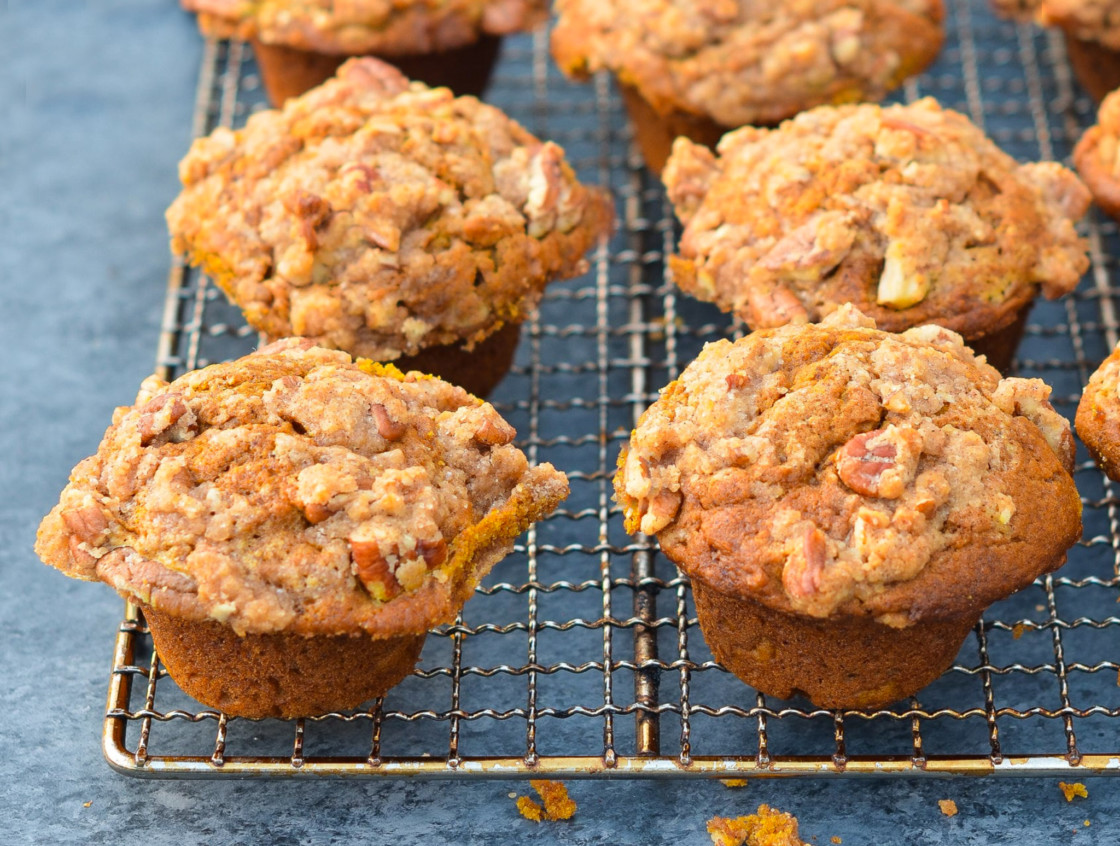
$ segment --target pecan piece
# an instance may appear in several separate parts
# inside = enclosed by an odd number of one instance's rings
[[[892,426],[859,434],[850,439],[836,454],[836,466],[839,477],[848,488],[864,496],[894,499],[901,497],[914,474],[921,448],[921,435],[912,429]]]
[[[377,403],[370,403],[370,410],[375,422],[378,433],[387,441],[397,441],[405,434],[406,428],[403,424],[392,419],[384,405]]]
[[[100,508],[94,505],[89,505],[83,507],[62,512],[61,517],[67,528],[79,542],[94,543],[98,538],[108,527],[108,522]]]
[[[783,572],[783,585],[792,596],[804,598],[812,595],[819,589],[821,578],[825,568],[827,557],[827,544],[826,537],[820,529],[811,524],[806,524],[803,530],[800,545],[789,558]]]
[[[168,431],[169,437],[165,440],[185,440],[189,434],[197,431],[197,422],[193,414],[180,395],[173,393],[165,393],[157,396],[140,408],[140,418],[138,424],[141,446],[149,446],[161,435]],[[182,418],[186,418],[185,425],[176,430],[176,425]]]
[[[515,438],[516,430],[500,417],[493,416],[486,418],[473,435],[474,441],[487,446],[497,446],[509,444]]]
[[[780,326],[790,323],[803,323],[808,321],[809,314],[799,299],[786,287],[780,285],[770,290],[755,287],[747,292],[747,308],[748,322],[759,328],[768,328]]]
[[[433,541],[425,540],[418,541],[417,546],[417,550],[425,561],[429,569],[435,569],[442,565],[446,560],[448,556],[448,551],[446,541],[442,538]]]
[[[356,575],[374,598],[381,601],[387,601],[400,594],[402,589],[392,572],[388,560],[382,554],[376,541],[350,539],[351,557]]]

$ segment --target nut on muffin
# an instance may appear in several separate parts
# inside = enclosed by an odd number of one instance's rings
[[[600,70],[613,71],[625,91],[634,93],[638,99],[627,98],[627,106],[644,104],[653,114],[669,118],[682,116],[702,119],[724,131],[749,124],[773,124],[816,105],[878,99],[934,60],[942,44],[941,0],[816,0],[795,4],[765,4],[723,0],[557,0],[558,20],[552,34],[552,52],[563,72],[580,79]],[[645,144],[649,165],[659,171],[661,166]],[[702,130],[698,140],[710,143],[719,138]],[[645,122],[635,120],[640,134]]]
[[[243,311],[248,322],[271,339],[294,335],[311,338],[318,344],[387,362],[441,344],[471,349],[504,326],[523,322],[537,304],[547,282],[585,271],[584,254],[611,226],[612,208],[606,193],[579,184],[557,144],[539,141],[495,107],[409,81],[389,65],[367,58],[349,60],[332,80],[276,110],[260,112],[236,133],[223,128],[195,142],[179,168],[184,190],[167,211],[172,250],[204,268]]]
[[[1077,433],[1102,471],[1114,481],[1120,481],[1120,347],[1111,353],[1091,376],[1084,390],[1076,412],[1075,425]]]
[[[785,699],[801,691],[820,708],[878,708],[917,691],[945,671],[985,608],[1060,566],[1080,533],[1080,500],[1071,476],[1073,444],[1068,423],[1048,404],[1049,388],[1038,379],[1005,379],[970,353],[957,334],[937,326],[916,327],[897,335],[875,329],[873,321],[846,305],[818,324],[790,325],[708,345],[645,413],[621,456],[614,486],[630,531],[656,535],[664,552],[691,580],[702,631],[717,660],[758,690]]]
[[[775,129],[744,128],[724,137],[716,155],[704,147],[678,139],[663,178],[684,230],[677,255],[669,259],[674,279],[683,290],[739,316],[754,329],[818,320],[845,303],[853,303],[885,330],[898,331],[932,321],[962,334],[970,343],[994,334],[1024,317],[1039,289],[1052,299],[1073,289],[1088,266],[1087,244],[1073,228],[1088,208],[1089,194],[1074,174],[1055,162],[1017,164],[965,117],[927,98],[910,105],[821,107],[802,114]]]
[[[548,464],[532,467],[512,442],[515,432],[490,406],[452,385],[313,346],[306,340],[288,339],[238,360],[191,372],[169,384],[153,377],[145,381],[133,406],[118,408],[96,454],[76,466],[58,504],[40,525],[36,550],[45,562],[76,578],[104,581],[144,608],[162,659],[182,688],[204,703],[244,716],[299,716],[353,706],[383,692],[412,669],[428,628],[451,621],[478,583],[531,522],[550,513],[567,494],[567,478]]]

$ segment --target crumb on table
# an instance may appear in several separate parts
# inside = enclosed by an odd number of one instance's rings
[[[942,814],[948,817],[955,816],[958,812],[957,806],[954,800],[949,799],[938,800],[939,807]]]
[[[528,796],[517,798],[517,806],[519,813],[527,819],[537,822],[544,820],[566,820],[573,817],[577,809],[576,804],[569,796],[563,782],[544,780],[531,780],[530,784],[542,800],[541,805]]]
[[[708,821],[707,829],[715,846],[807,846],[799,837],[797,820],[791,815],[762,804],[757,810],[756,814],[735,818],[714,817]]]
[[[842,838],[838,836],[831,836],[830,842],[838,845],[842,843]]]
[[[1083,783],[1077,782],[1071,783],[1059,782],[1058,786],[1065,798],[1067,802],[1072,802],[1075,797],[1088,798],[1088,793],[1087,789]]]
[[[733,779],[720,779],[720,783],[729,788],[741,788],[746,787],[749,783],[747,779],[739,778]]]

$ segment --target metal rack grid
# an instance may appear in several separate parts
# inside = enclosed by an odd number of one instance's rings
[[[1115,490],[1079,449],[1076,477],[1085,507],[1085,534],[1064,569],[989,610],[944,676],[907,702],[872,712],[834,712],[757,695],[714,662],[697,628],[688,584],[648,538],[626,536],[609,488],[615,457],[638,415],[708,340],[741,333],[742,327],[710,306],[676,294],[662,262],[679,234],[663,190],[634,153],[616,92],[606,77],[582,87],[563,80],[548,58],[546,34],[508,39],[488,97],[535,133],[562,143],[583,179],[612,189],[621,221],[616,235],[593,254],[590,274],[549,288],[538,314],[526,328],[514,369],[491,399],[519,431],[519,444],[534,461],[551,461],[571,477],[572,494],[564,509],[531,529],[482,585],[454,624],[431,633],[416,673],[366,710],[295,721],[232,720],[185,697],[163,671],[138,612],[129,605],[117,636],[103,737],[104,753],[113,768],[138,776],[671,776],[918,775],[925,774],[1078,775],[1120,772],[1118,659],[1120,547]],[[937,66],[899,93],[899,100],[931,95],[971,116],[1017,159],[1065,158],[1095,108],[1073,82],[1059,36],[992,18],[983,0],[950,2],[947,41]],[[1095,212],[1086,225],[1094,265],[1075,295],[1036,306],[1017,363],[1019,374],[1045,378],[1055,389],[1055,406],[1071,417],[1083,383],[1117,341],[1115,256],[1120,256],[1118,227]],[[166,378],[250,351],[258,339],[204,276],[177,265],[172,268],[156,367]],[[241,43],[208,42],[200,74],[194,135],[240,123],[263,103],[250,53]]]

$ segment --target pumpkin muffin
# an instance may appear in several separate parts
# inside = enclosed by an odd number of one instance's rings
[[[663,178],[684,228],[678,255],[669,258],[674,279],[684,291],[738,315],[753,329],[819,320],[844,303],[853,303],[885,330],[897,332],[920,324],[937,323],[959,333],[1001,371],[1009,366],[1037,290],[1052,299],[1073,289],[1088,266],[1087,244],[1073,228],[1088,208],[1089,193],[1073,173],[1054,162],[1017,164],[965,117],[927,98],[910,105],[822,107],[806,112],[772,130],[745,127],[723,138],[716,154],[684,139],[677,141]]]
[[[1114,481],[1120,481],[1120,347],[1108,357],[1092,375],[1082,394],[1075,417],[1075,425],[1077,433],[1102,471]]]
[[[783,699],[801,692],[820,708],[878,708],[917,691],[945,671],[985,608],[1060,566],[1080,533],[1080,500],[1071,476],[1073,443],[1068,423],[1048,404],[1049,389],[1041,380],[1005,379],[965,348],[959,335],[938,326],[917,327],[898,334],[884,332],[853,308],[845,305],[820,323],[760,330],[740,340],[710,343],[644,414],[620,458],[614,487],[630,531],[656,535],[663,551],[690,578],[702,631],[717,661],[758,690]]]
[[[456,93],[480,96],[486,87],[504,35],[534,28],[548,17],[545,0],[350,0],[343,2],[323,0],[181,0],[186,9],[197,12],[200,28],[206,36],[245,39],[251,43],[269,99],[275,107],[332,77],[341,63],[351,56],[376,55],[394,64],[406,75],[434,86],[450,86]]]
[[[488,404],[445,382],[318,348],[304,339],[287,339],[246,357],[186,374],[169,384],[153,376],[144,382],[134,406],[118,408],[97,452],[76,466],[59,502],[39,527],[36,551],[45,562],[76,578],[105,581],[143,609],[163,664],[186,693],[233,716],[296,717],[349,708],[383,693],[412,671],[429,628],[452,620],[482,578],[530,523],[550,513],[567,494],[567,478],[548,464],[532,467],[512,442],[515,432]]]
[[[1108,95],[1102,102],[1098,112],[1098,122],[1084,133],[1074,149],[1073,157],[1076,168],[1097,203],[1106,213],[1120,220],[1120,90]]]
[[[552,34],[552,52],[563,72],[580,79],[605,68],[616,75],[649,168],[660,173],[675,137],[681,135],[712,146],[726,130],[749,124],[773,124],[816,105],[878,99],[934,61],[943,40],[941,0],[815,0],[794,4],[762,4],[733,0],[559,0],[555,5],[559,17]]]
[[[172,251],[203,267],[243,311],[248,323],[271,339],[295,335],[363,357],[433,373],[484,396],[509,368],[521,322],[528,318],[549,281],[585,272],[584,252],[611,228],[612,206],[606,193],[579,184],[557,144],[539,141],[495,107],[409,81],[390,65],[369,58],[349,60],[332,80],[276,110],[257,113],[236,133],[223,128],[195,142],[179,168],[184,190],[167,211]]]

